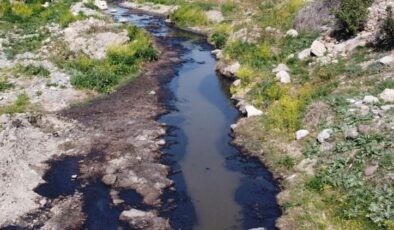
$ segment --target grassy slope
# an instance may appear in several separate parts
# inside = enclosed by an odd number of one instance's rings
[[[242,80],[241,87],[232,87],[232,93],[247,92],[247,99],[267,113],[263,117],[243,120],[236,130],[237,136],[236,142],[246,147],[253,152],[260,153],[264,150],[264,155],[259,155],[282,179],[283,191],[279,198],[284,210],[284,215],[277,225],[285,229],[394,229],[394,189],[392,180],[387,176],[394,172],[394,141],[390,126],[394,112],[392,108],[382,118],[378,118],[370,111],[380,105],[370,105],[367,114],[353,113],[354,107],[347,99],[362,99],[364,95],[377,95],[385,88],[394,88],[394,79],[382,77],[393,69],[368,61],[375,60],[383,55],[364,48],[358,49],[350,56],[328,65],[311,64],[312,60],[300,61],[294,58],[288,58],[290,54],[294,54],[311,45],[312,41],[319,35],[315,32],[301,32],[297,38],[291,38],[264,31],[267,26],[277,28],[284,32],[292,27],[295,13],[303,6],[303,2],[296,0],[269,2],[247,0],[235,4],[231,1],[195,1],[191,4],[181,0],[151,0],[151,2],[167,4],[178,4],[182,7],[171,18],[181,26],[198,26],[211,28],[211,40],[219,47],[224,48],[225,61],[238,60],[242,66],[236,76]],[[291,68],[292,84],[280,85],[271,73],[272,67],[280,63],[285,63]],[[262,36],[251,43],[236,40],[226,41],[229,36],[242,28],[259,29]],[[345,139],[344,134],[345,127],[356,127],[363,124],[372,129],[367,134],[361,134],[355,139]],[[225,16],[226,20],[219,24],[208,23],[203,12],[210,9],[219,9]],[[314,139],[323,128],[333,128],[335,133],[329,144],[321,146]],[[294,141],[294,132],[301,128],[307,128],[312,134],[301,141]],[[378,169],[372,176],[364,177],[364,170],[370,165],[379,165]],[[374,125],[378,120],[384,124],[379,126]]]
[[[50,38],[51,43],[48,47],[50,52],[46,58],[58,64],[58,67],[63,68],[72,75],[71,82],[76,88],[85,89],[91,89],[101,93],[107,93],[111,92],[121,83],[137,76],[143,64],[156,58],[156,51],[154,50],[152,41],[149,36],[143,31],[134,27],[127,27],[112,28],[115,30],[119,30],[127,29],[130,40],[127,44],[111,47],[108,49],[106,58],[99,60],[95,60],[82,53],[74,54],[68,49],[68,45],[63,42],[61,38],[51,35],[47,26],[53,23],[59,25],[64,28],[74,21],[86,19],[87,17],[82,14],[75,16],[70,12],[70,6],[77,0],[64,0],[51,3],[50,7],[46,8],[42,6],[42,1],[38,0],[30,0],[27,4],[17,2],[12,4],[8,1],[1,1],[0,6],[0,38],[4,39],[2,43],[4,53],[8,59],[13,60],[17,54],[21,54],[27,52],[35,53],[39,51],[46,39]],[[32,65],[27,65],[17,64],[11,69],[4,69],[0,74],[0,91],[12,90],[13,85],[7,82],[10,74],[13,77],[49,77],[49,71],[41,66],[37,67]],[[0,108],[0,114],[5,113],[18,113],[26,111],[33,107],[29,105],[29,99],[26,94],[21,94],[13,104]]]

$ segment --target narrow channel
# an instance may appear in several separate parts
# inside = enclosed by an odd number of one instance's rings
[[[216,61],[211,54],[212,47],[207,43],[204,37],[181,31],[166,24],[162,18],[134,13],[130,13],[127,9],[117,8],[115,19],[127,20],[131,23],[144,28],[155,36],[182,51],[181,59],[176,76],[164,87],[173,96],[165,102],[170,112],[158,118],[160,122],[166,123],[170,128],[166,139],[169,145],[163,150],[165,154],[164,161],[172,167],[173,174],[171,178],[175,183],[176,192],[170,196],[176,199],[176,208],[162,213],[170,218],[172,227],[176,229],[200,229],[207,230],[246,229],[260,227],[275,229],[275,222],[281,211],[276,201],[276,196],[278,188],[269,171],[258,160],[244,156],[238,149],[231,144],[231,135],[230,125],[236,121],[240,115],[229,98],[225,81],[218,76],[215,70]]]

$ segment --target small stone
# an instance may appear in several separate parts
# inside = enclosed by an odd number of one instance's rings
[[[364,174],[366,176],[372,176],[377,170],[378,169],[378,165],[372,165],[374,166],[369,166],[365,169]]]
[[[2,114],[0,117],[0,122],[1,124],[5,124],[9,122],[10,120],[10,116],[7,114]]]
[[[156,144],[161,145],[165,145],[166,143],[167,142],[163,139],[162,139],[158,141],[157,140]]]
[[[311,53],[318,57],[323,57],[326,52],[327,51],[325,45],[321,42],[316,40],[312,43],[311,48]]]
[[[385,105],[381,106],[381,109],[384,111],[388,111],[392,109],[394,109],[394,105]]]
[[[289,72],[290,70],[286,64],[280,63],[282,64],[280,64],[275,68],[271,71],[274,73],[277,73],[281,71],[285,71]]]
[[[245,112],[246,110],[247,117],[259,116],[263,115],[263,112],[260,110],[256,108],[252,105],[246,105],[245,108]]]
[[[121,19],[120,17],[118,21],[121,23],[127,23],[129,21],[127,17],[121,17]]]
[[[103,10],[109,9],[108,8],[106,1],[100,0],[95,0],[94,4],[100,9]]]
[[[71,176],[72,179],[76,179],[77,177],[77,175],[75,174]]]
[[[291,79],[289,73],[283,70],[281,71],[280,71],[276,74],[276,78],[282,83],[286,84],[291,82]]]
[[[225,68],[224,69],[224,74],[228,76],[234,76],[241,66],[239,62],[235,62],[237,63],[234,63],[230,65]]]
[[[108,174],[102,177],[103,184],[104,182],[107,185],[111,185],[115,184],[117,178],[116,175],[112,174]]]
[[[380,59],[379,58],[379,63],[383,64],[384,65],[389,65],[393,64],[394,60],[394,57],[392,56],[386,56],[384,57]]]
[[[371,127],[367,125],[361,124],[356,128],[358,128],[358,132],[362,134],[369,134],[371,131]]]
[[[351,128],[346,128],[345,131],[345,137],[348,139],[354,139],[358,137],[359,135],[358,131],[356,127],[349,127]]]
[[[330,138],[333,133],[333,130],[331,129],[325,129],[319,133],[317,137],[317,140],[321,143],[327,142],[325,141]]]
[[[389,103],[394,103],[394,89],[391,89],[387,88],[379,95],[379,99],[380,97],[384,102]]]
[[[363,102],[366,104],[374,104],[379,103],[379,99],[377,97],[369,95],[368,95],[364,97]]]
[[[149,92],[149,95],[155,95],[157,93],[153,90]]]
[[[302,130],[298,130],[296,133],[296,140],[299,140],[309,135],[311,133],[307,130],[303,129]]]
[[[230,125],[231,130],[233,130],[234,131],[237,127],[239,125],[235,124],[231,124],[233,125]]]
[[[287,31],[286,34],[287,36],[295,38],[296,37],[298,37],[299,33],[298,34],[297,30],[293,29],[291,29]]]
[[[232,83],[233,85],[233,86],[237,87],[241,85],[241,81],[242,80],[238,79],[236,80]]]
[[[304,60],[310,57],[311,55],[311,49],[309,48],[307,49],[306,49],[300,52],[300,54],[299,52],[297,56],[299,60]]]

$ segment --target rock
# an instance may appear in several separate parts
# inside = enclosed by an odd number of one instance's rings
[[[260,110],[259,110],[252,105],[245,105],[245,109],[247,116],[248,117],[259,116],[263,115],[263,112]]]
[[[291,80],[290,76],[288,72],[281,70],[283,71],[279,71],[276,75],[276,78],[282,83],[286,84],[291,82]]]
[[[369,95],[368,95],[364,97],[363,102],[366,104],[374,104],[379,103],[379,99],[377,97]]]
[[[115,184],[117,178],[116,175],[112,174],[106,174],[108,175],[104,175],[102,178],[103,183],[105,183],[107,185],[111,185]]]
[[[234,63],[228,66],[223,69],[223,74],[227,76],[234,77],[236,73],[240,68],[241,66],[239,62],[235,62],[237,63]]]
[[[372,176],[377,170],[378,169],[378,165],[374,165],[372,166],[368,166],[364,171],[364,175],[367,176]]]
[[[293,29],[291,29],[286,32],[286,36],[293,37],[293,38],[298,37],[299,34],[298,34],[297,30]]]
[[[300,54],[299,52],[297,56],[299,60],[304,60],[310,57],[311,55],[311,49],[309,48],[307,49],[306,49],[300,52]]]
[[[327,50],[325,46],[322,42],[316,40],[312,43],[311,48],[311,53],[316,56],[319,57],[325,56],[323,55],[325,54]]]
[[[237,127],[239,125],[235,124],[231,124],[233,125],[230,125],[231,130],[233,130],[234,131]]]
[[[319,133],[317,137],[317,140],[321,143],[327,142],[325,141],[330,138],[333,133],[333,130],[331,129],[325,129]]]
[[[289,72],[290,70],[287,66],[286,64],[280,63],[282,64],[278,64],[278,66],[272,70],[273,73],[277,73],[281,71],[285,71]]]
[[[369,134],[371,131],[371,127],[367,125],[361,124],[357,126],[357,128],[360,133],[363,134]]]
[[[164,230],[171,229],[168,220],[165,219],[157,216],[152,212],[148,212],[142,211],[135,209],[131,209],[122,212],[119,218],[120,220],[128,222],[131,225],[132,229],[145,229],[160,230]]]
[[[44,8],[48,8],[50,5],[50,3],[48,2],[46,2],[42,5]]]
[[[296,140],[299,140],[309,135],[311,133],[307,130],[303,129],[302,130],[298,130],[296,133]]]
[[[295,168],[297,171],[304,172],[309,175],[314,175],[314,168],[317,162],[317,160],[316,159],[312,159],[306,158],[307,159],[303,159],[299,164],[295,166]]]
[[[72,179],[76,179],[77,177],[77,175],[75,174],[71,176]]]
[[[149,95],[156,95],[156,92],[153,90],[149,92]]]
[[[348,139],[354,139],[358,137],[359,135],[358,131],[356,127],[349,127],[351,128],[346,128],[345,131],[345,137]]]
[[[379,99],[380,97],[384,102],[389,103],[394,103],[394,89],[391,89],[387,88],[379,95]]]
[[[386,56],[380,59],[379,60],[378,62],[384,65],[390,65],[394,63],[394,57],[392,56]]]
[[[117,20],[121,23],[127,23],[129,21],[127,17],[122,17]]]
[[[263,227],[259,227],[257,228],[252,228],[248,230],[265,230],[267,229]]]
[[[109,9],[108,8],[106,1],[100,0],[95,0],[94,4],[100,9],[103,10]]]
[[[10,120],[10,115],[6,114],[2,114],[0,117],[0,124],[5,124],[9,122]]]
[[[231,84],[236,87],[237,87],[241,85],[241,81],[242,80],[238,79],[236,80]]]
[[[206,15],[209,21],[212,22],[219,23],[223,21],[224,19],[222,12],[217,10],[210,10],[206,12]]]
[[[392,109],[394,109],[394,105],[385,105],[381,106],[381,109],[384,111],[388,111]]]

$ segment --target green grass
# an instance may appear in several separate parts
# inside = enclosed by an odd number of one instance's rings
[[[13,104],[6,106],[0,107],[0,114],[7,114],[22,113],[26,111],[28,106],[30,102],[30,100],[27,94],[24,93],[19,95],[18,96],[16,100]]]
[[[124,45],[118,45],[108,48],[106,58],[99,60],[92,59],[84,54],[80,54],[68,60],[64,60],[67,68],[74,72],[70,82],[78,88],[91,89],[103,93],[111,93],[122,81],[136,77],[142,64],[156,59],[157,55],[149,35],[140,30],[130,35],[135,39]],[[63,58],[68,59],[68,56]]]
[[[0,92],[3,92],[9,89],[14,87],[14,85],[4,80],[2,81],[0,81]]]
[[[19,64],[14,67],[14,73],[18,75],[21,75],[29,77],[33,76],[48,77],[50,74],[49,70],[40,65],[38,66],[31,64],[27,65],[23,65]]]
[[[182,5],[176,10],[174,14],[171,15],[171,20],[175,22],[180,26],[184,27],[189,26],[195,26],[206,25],[208,24],[208,20],[205,14],[203,9],[199,6],[193,5]]]

